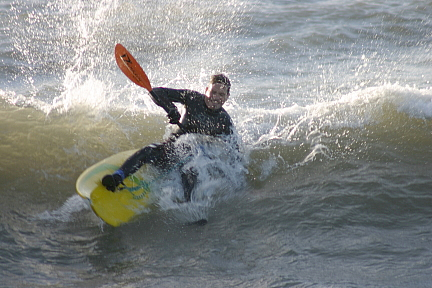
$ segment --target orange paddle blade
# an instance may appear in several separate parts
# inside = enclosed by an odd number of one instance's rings
[[[118,66],[125,75],[132,81],[136,84],[146,89],[150,92],[152,89],[150,82],[147,76],[139,64],[131,54],[127,50],[123,45],[117,44],[115,48],[115,55],[116,61]]]

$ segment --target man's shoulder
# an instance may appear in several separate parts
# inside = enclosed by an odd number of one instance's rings
[[[204,95],[199,92],[193,90],[187,89],[180,89],[161,87],[157,87],[152,89],[157,93],[163,94],[165,95],[172,100],[175,101],[183,102],[184,104],[192,101],[193,102],[196,100],[203,99]]]
[[[197,107],[198,109],[202,109],[202,106],[204,102],[205,95],[197,91],[193,90],[185,89],[186,90],[182,90],[181,94],[183,99],[184,99],[186,105],[192,107]]]
[[[228,112],[222,107],[220,110],[220,114],[221,113],[225,115],[227,115],[225,116],[230,118],[230,116]]]
[[[202,94],[198,92],[193,90],[187,89],[178,89],[174,88],[160,87],[154,87],[153,90],[158,91],[165,91],[169,92],[178,93],[184,95],[189,95]]]
[[[201,99],[206,96],[205,95],[197,91],[189,89],[171,89],[173,90],[180,94],[182,97],[187,98],[194,100],[195,99]]]
[[[184,89],[183,92],[186,95],[188,95],[192,98],[201,98],[205,97],[205,95],[197,91],[188,89]]]
[[[221,108],[220,113],[220,114],[225,121],[226,122],[225,125],[227,125],[232,126],[233,124],[232,120],[228,112],[223,108]]]

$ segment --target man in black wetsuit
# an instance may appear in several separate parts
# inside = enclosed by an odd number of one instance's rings
[[[230,117],[222,106],[227,100],[230,94],[230,81],[224,74],[212,75],[204,94],[195,91],[187,90],[179,90],[167,88],[154,88],[151,92],[151,97],[155,103],[165,109],[172,124],[179,124],[179,129],[170,135],[167,141],[156,144],[152,144],[141,149],[132,155],[118,170],[111,174],[104,176],[101,183],[109,190],[114,192],[117,186],[122,183],[123,179],[134,173],[144,164],[152,164],[163,169],[168,169],[180,161],[176,156],[174,144],[177,138],[186,133],[195,133],[213,136],[218,136],[229,135],[233,133],[233,125]],[[185,200],[190,202],[192,190],[196,181],[197,175],[193,170],[185,171],[181,170],[181,175]],[[173,102],[178,102],[184,105],[186,110],[180,123],[181,116]]]

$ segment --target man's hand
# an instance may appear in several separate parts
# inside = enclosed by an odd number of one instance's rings
[[[112,192],[115,192],[116,189],[119,184],[122,183],[122,178],[120,175],[116,174],[107,174],[109,175],[105,175],[102,180],[102,185],[106,187],[106,189]]]
[[[169,119],[170,120],[169,123],[174,124],[179,124],[179,119],[180,121],[181,116],[177,109],[175,108],[172,109],[171,108],[167,116]]]

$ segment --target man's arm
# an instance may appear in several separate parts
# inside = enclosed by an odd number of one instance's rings
[[[179,124],[179,119],[180,121],[181,116],[173,102],[179,102],[184,103],[181,98],[181,94],[177,92],[178,90],[166,88],[162,88],[154,88],[150,93],[152,99],[154,103],[163,108],[166,112],[171,124]]]
[[[174,102],[185,104],[187,96],[186,95],[191,93],[192,91],[191,90],[183,89],[176,89],[160,87],[156,87],[158,88],[153,88],[153,92],[154,90],[157,95],[160,95],[165,98],[169,101]]]

